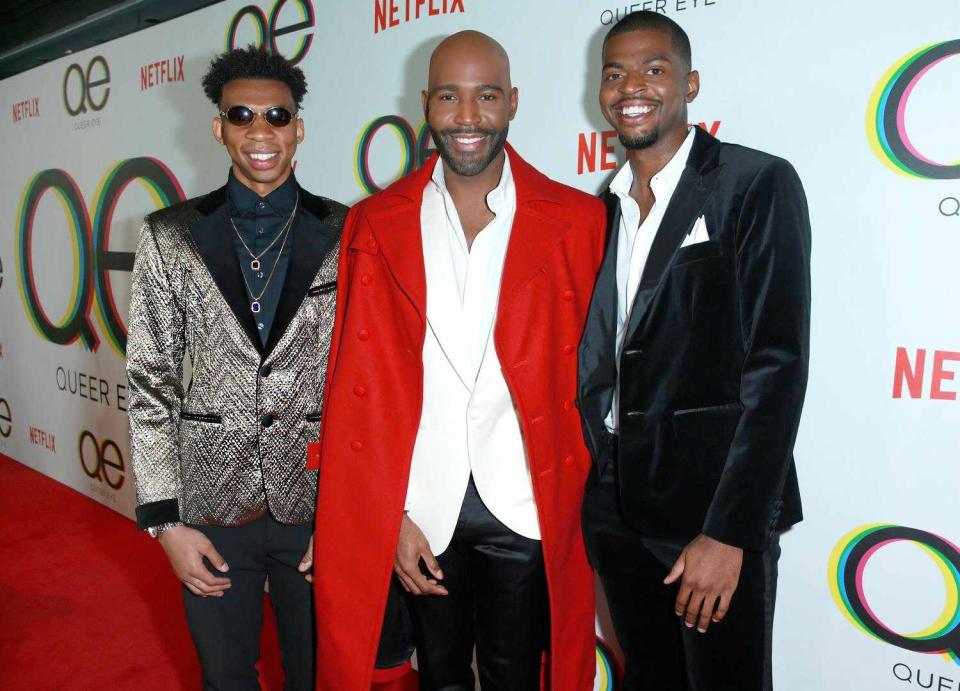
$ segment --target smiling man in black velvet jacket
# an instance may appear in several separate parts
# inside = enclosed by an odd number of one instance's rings
[[[627,150],[627,161],[607,191],[608,242],[580,349],[580,411],[596,465],[586,487],[583,521],[588,556],[602,579],[618,638],[626,654],[626,689],[764,691],[771,688],[771,639],[780,533],[802,518],[793,452],[807,381],[810,302],[810,226],[801,180],[787,161],[761,152],[721,142],[700,129],[688,127],[687,107],[699,90],[699,73],[691,70],[690,41],[676,22],[650,11],[627,16],[609,30],[604,43],[600,106]]]

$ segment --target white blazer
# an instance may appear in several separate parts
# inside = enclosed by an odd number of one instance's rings
[[[456,224],[454,230],[462,234],[449,198],[445,207],[442,192],[428,185],[420,218],[427,291],[427,331],[423,349],[424,381],[421,420],[414,448],[405,509],[425,535],[434,554],[441,554],[451,542],[471,472],[480,496],[493,515],[513,531],[531,539],[541,539],[531,479],[519,423],[493,341],[493,335],[500,278],[513,215],[498,219],[508,224],[486,239],[503,244],[494,247],[482,294],[467,295],[462,305],[458,280],[452,254],[450,223]],[[506,165],[502,184],[514,184]],[[442,189],[442,174],[433,178]]]

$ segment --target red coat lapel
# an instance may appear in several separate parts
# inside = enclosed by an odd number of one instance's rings
[[[566,221],[554,216],[552,207],[559,207],[561,202],[554,188],[555,184],[523,160],[508,143],[506,147],[516,188],[517,208],[506,255],[502,277],[499,304],[500,311],[517,291],[542,270],[549,261],[551,251],[561,240],[569,225]]]
[[[438,157],[435,153],[418,170],[394,183],[376,198],[376,208],[368,213],[369,230],[361,230],[356,236],[351,248],[374,253],[379,249],[398,284],[423,316],[426,310],[426,291],[420,220],[423,191],[431,176]],[[516,188],[517,208],[502,275],[499,305],[501,309],[515,292],[540,272],[549,261],[552,248],[559,243],[570,226],[567,222],[553,215],[551,207],[561,204],[551,181],[527,163],[507,143],[506,147]]]
[[[373,253],[379,249],[395,280],[423,317],[426,313],[426,285],[420,222],[421,206],[424,188],[431,176],[436,159],[435,154],[416,171],[394,183],[375,198],[376,207],[368,213],[369,232],[359,232],[352,248]]]

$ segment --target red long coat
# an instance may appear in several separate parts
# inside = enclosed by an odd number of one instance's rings
[[[437,160],[435,155],[423,167],[352,209],[343,232],[338,281],[339,298],[330,357],[321,442],[314,567],[318,654],[317,688],[323,691],[369,691],[407,488],[411,459],[422,407],[422,351],[426,330],[426,289],[420,223],[422,194]],[[494,334],[496,351],[517,409],[530,466],[540,524],[550,603],[550,687],[554,691],[581,691],[592,688],[595,665],[593,577],[582,545],[580,514],[584,486],[590,462],[576,405],[578,344],[604,246],[604,209],[600,200],[547,179],[508,148],[518,204],[505,261]]]

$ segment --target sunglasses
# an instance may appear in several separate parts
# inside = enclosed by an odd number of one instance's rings
[[[237,105],[229,108],[225,111],[220,111],[219,115],[226,118],[229,123],[236,126],[245,127],[252,125],[259,115],[272,127],[281,128],[289,125],[296,115],[282,106],[273,106],[261,112],[257,112],[246,106]]]

